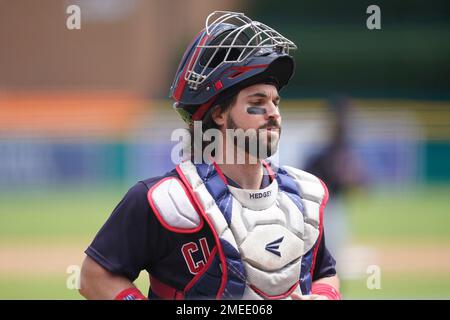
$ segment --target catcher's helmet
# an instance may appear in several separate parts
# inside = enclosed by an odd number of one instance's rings
[[[196,37],[186,50],[180,63],[170,90],[170,96],[175,100],[174,107],[186,122],[190,123],[194,120],[201,120],[214,102],[218,102],[217,98],[229,96],[250,85],[267,81],[276,84],[279,90],[288,83],[294,72],[294,60],[289,54],[289,49],[297,49],[296,45],[273,29],[259,22],[253,21],[241,13],[221,11],[215,11],[206,18],[206,26]]]

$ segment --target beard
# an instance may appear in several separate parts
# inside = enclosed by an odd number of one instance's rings
[[[264,159],[269,157],[276,153],[278,149],[278,145],[281,134],[281,127],[277,120],[270,118],[266,124],[260,127],[253,131],[256,134],[250,135],[245,135],[244,138],[243,143],[238,143],[242,141],[242,137],[238,134],[233,137],[233,142],[235,147],[245,151],[246,153],[255,157],[258,159]],[[230,114],[228,114],[227,123],[226,129],[239,130],[246,131],[243,129],[238,127],[233,119]],[[267,129],[269,127],[273,130],[278,129],[278,137],[272,136]]]

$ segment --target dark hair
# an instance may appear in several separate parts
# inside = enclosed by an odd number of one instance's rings
[[[224,99],[214,106],[210,108],[203,118],[202,121],[202,134],[204,134],[207,130],[212,129],[220,129],[219,125],[214,121],[213,116],[213,112],[218,108],[220,109],[220,113],[226,112],[228,110],[234,105],[237,99],[237,93],[231,96]],[[192,122],[189,126],[188,130],[191,138],[191,161],[194,156],[194,148],[201,148],[202,154],[205,147],[213,141],[203,141],[203,139],[200,141],[201,145],[196,144],[194,138],[194,123]]]

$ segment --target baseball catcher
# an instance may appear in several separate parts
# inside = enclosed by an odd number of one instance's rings
[[[183,55],[170,90],[175,109],[187,124],[192,138],[199,127],[203,137],[212,132],[221,134],[212,139],[192,140],[189,145],[190,156],[165,175],[140,181],[128,191],[87,249],[81,275],[81,294],[88,299],[295,299],[340,299],[339,286],[334,259],[326,247],[323,226],[323,213],[328,197],[327,188],[321,180],[311,174],[289,166],[278,166],[266,160],[277,151],[281,131],[280,98],[279,93],[288,83],[294,72],[294,61],[288,52],[296,48],[295,44],[267,25],[250,19],[241,13],[227,12],[214,12],[207,17],[205,27],[193,40]],[[132,283],[143,269],[149,273],[150,289],[145,296]]]

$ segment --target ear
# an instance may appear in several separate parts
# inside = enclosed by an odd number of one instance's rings
[[[226,119],[226,112],[228,111],[222,112],[222,108],[221,108],[218,106],[216,106],[212,111],[212,118],[215,123],[219,126],[221,127],[225,125]]]

